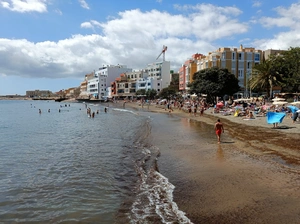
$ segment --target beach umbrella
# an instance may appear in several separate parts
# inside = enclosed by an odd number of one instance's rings
[[[221,102],[219,102],[215,105],[220,108],[224,106],[225,105]]]
[[[282,123],[283,118],[287,115],[285,113],[271,112],[267,112],[267,123],[269,124],[278,123]]]
[[[195,93],[189,96],[193,97],[192,98],[198,97],[197,96]]]
[[[292,105],[300,105],[300,101],[298,101],[290,103]]]
[[[273,101],[285,101],[285,98],[275,98],[273,99],[271,100]]]
[[[271,104],[276,105],[283,105],[289,103],[285,101],[276,101]]]
[[[298,107],[294,106],[287,106],[291,111],[293,113],[297,112],[299,109]]]
[[[235,102],[246,101],[251,101],[251,99],[247,98],[242,98],[234,100]]]

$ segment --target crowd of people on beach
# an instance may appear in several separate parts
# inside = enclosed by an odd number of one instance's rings
[[[273,124],[273,128],[278,128],[278,124],[279,124],[285,116],[291,118],[292,122],[300,121],[300,112],[299,108],[300,104],[298,97],[293,99],[295,103],[299,102],[299,105],[295,106],[291,106],[291,104],[285,101],[281,101],[278,104],[277,98],[272,99],[268,99],[264,97],[248,98],[244,98],[236,99],[230,98],[227,100],[217,99],[216,105],[208,104],[204,97],[199,97],[193,98],[189,97],[184,99],[179,100],[173,99],[169,100],[165,99],[161,100],[154,100],[150,101],[144,100],[140,100],[139,103],[142,106],[151,104],[161,108],[170,113],[171,113],[176,109],[190,114],[190,116],[203,116],[205,110],[210,109],[210,113],[215,114],[219,114],[223,116],[232,116],[237,117],[243,120],[252,120],[258,117],[267,117],[267,123]],[[218,120],[215,127],[217,136],[219,141],[221,134],[224,131],[223,124]]]
[[[165,99],[159,100],[146,100],[140,99],[139,104],[143,107],[145,105],[154,104],[158,107],[162,108],[170,113],[175,109],[181,110],[188,113],[192,116],[203,116],[205,110],[212,108],[211,113],[215,114],[219,113],[225,116],[232,115],[246,120],[250,119],[254,119],[257,117],[266,117],[268,112],[272,112],[285,113],[288,117],[292,118],[293,122],[299,119],[300,111],[293,111],[287,102],[284,104],[272,104],[271,100],[264,98],[260,98],[256,97],[244,99],[245,98],[236,99],[230,98],[226,101],[217,99],[217,103],[214,105],[207,103],[205,97],[198,97],[196,98],[187,98],[179,100],[173,99],[169,100]],[[298,98],[294,101],[298,102]]]

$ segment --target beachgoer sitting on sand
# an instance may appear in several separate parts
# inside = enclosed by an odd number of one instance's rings
[[[250,111],[247,115],[242,118],[244,119],[255,119],[255,118],[252,111]]]

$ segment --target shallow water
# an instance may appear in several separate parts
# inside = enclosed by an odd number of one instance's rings
[[[151,120],[147,114],[137,113],[130,110],[114,108],[110,105],[108,113],[104,113],[104,107],[109,105],[74,103],[67,104],[50,101],[0,101],[0,111],[1,115],[0,124],[1,153],[0,164],[0,220],[5,223],[61,223],[70,222],[101,223],[124,223],[157,222],[161,223],[176,222],[189,223],[183,212],[179,211],[172,199],[173,186],[168,179],[157,172],[157,161],[160,154],[159,148],[147,141],[151,130]],[[93,111],[101,111],[93,118],[88,117],[86,110],[88,106]],[[40,108],[42,113],[37,113]]]

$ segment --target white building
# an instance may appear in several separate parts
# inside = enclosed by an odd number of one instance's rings
[[[98,70],[94,72],[94,78],[88,80],[87,89],[88,94],[93,96],[95,98],[99,99],[103,99],[103,97],[107,97],[107,95],[106,94],[110,91],[107,91],[107,88],[110,87],[110,83],[112,82],[123,73],[130,72],[133,70],[126,67],[128,66],[122,65],[116,65],[118,66],[110,65],[106,66],[108,67],[103,67]]]
[[[140,78],[136,80],[136,91],[143,89],[146,91],[152,89],[156,90],[159,93],[162,89],[162,80],[160,79],[154,78],[156,77],[149,77],[151,76],[144,78]]]
[[[148,74],[148,77],[152,77],[157,79],[162,80],[162,84],[161,89],[166,88],[170,85],[171,80],[170,67],[170,62],[168,61],[161,61],[163,62],[151,63],[153,64],[148,64],[145,70]]]

